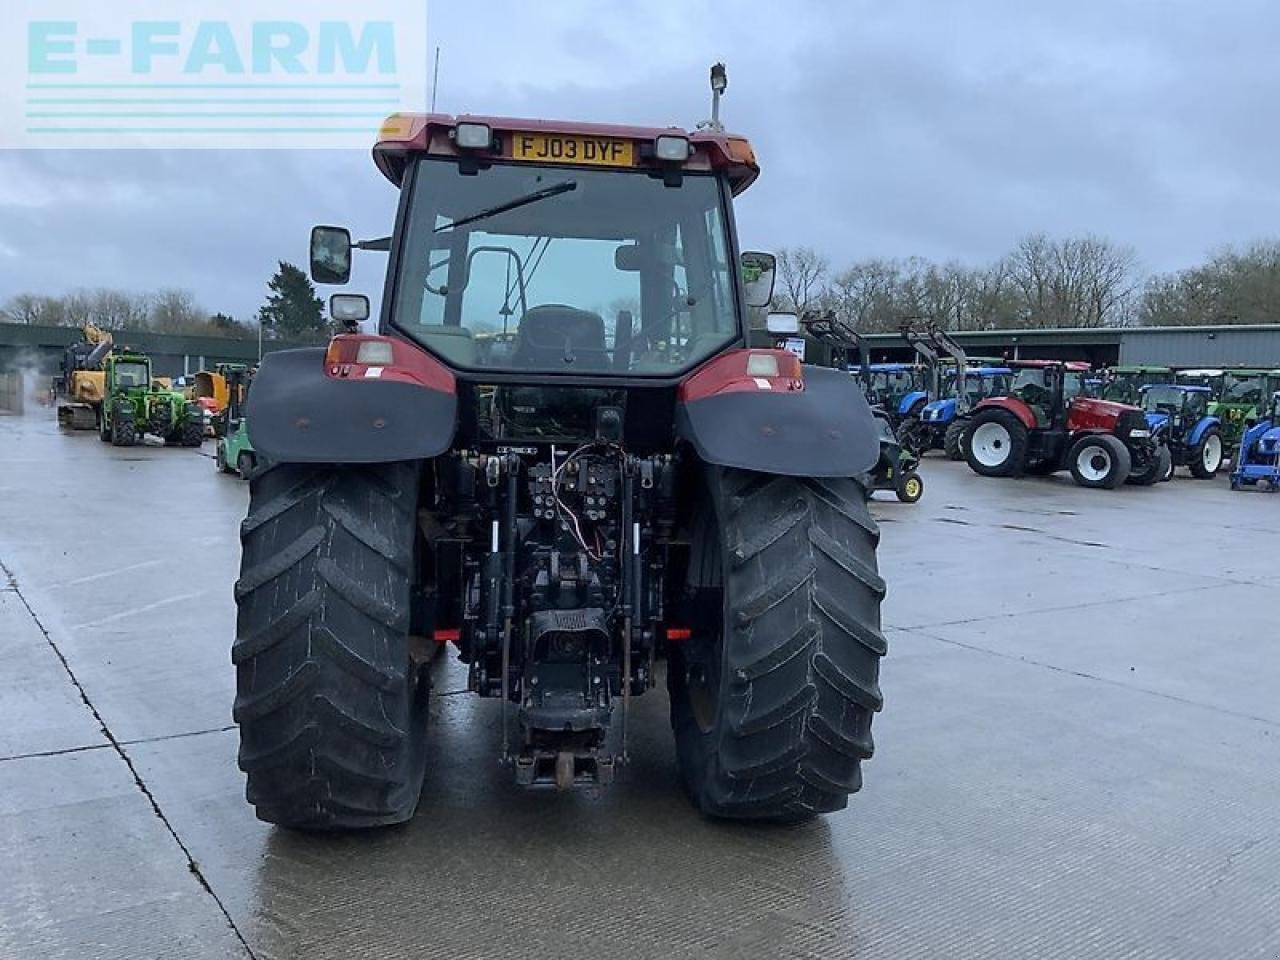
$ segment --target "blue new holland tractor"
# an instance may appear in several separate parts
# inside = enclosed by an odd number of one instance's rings
[[[1272,394],[1269,407],[1263,419],[1247,429],[1242,436],[1230,478],[1232,490],[1237,490],[1244,486],[1256,486],[1262,483],[1269,492],[1276,492],[1280,487],[1280,390]]]
[[[896,429],[911,416],[918,413],[929,400],[926,371],[919,364],[897,363],[868,364],[865,369],[865,391],[869,404],[882,407],[892,426]]]
[[[1224,455],[1221,418],[1208,412],[1213,398],[1210,387],[1190,384],[1156,384],[1141,387],[1141,402],[1153,439],[1167,448],[1170,454],[1168,472],[1179,466],[1186,466],[1196,479],[1212,479],[1221,467]]]
[[[961,445],[967,415],[970,409],[986,397],[1003,395],[1009,391],[1012,374],[1010,368],[1000,365],[971,366],[964,349],[935,322],[926,318],[908,318],[900,328],[902,335],[922,359],[927,375],[929,395],[924,403],[916,403],[901,424],[898,434],[904,447],[919,456],[932,449],[942,449],[953,461],[963,458]]]

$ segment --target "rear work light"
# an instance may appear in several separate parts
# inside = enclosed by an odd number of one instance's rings
[[[492,148],[493,138],[492,129],[486,124],[463,122],[456,125],[454,135],[456,144],[460,149],[485,150]]]
[[[655,155],[661,161],[684,163],[689,158],[691,151],[690,142],[686,137],[665,135],[657,137],[655,143]]]

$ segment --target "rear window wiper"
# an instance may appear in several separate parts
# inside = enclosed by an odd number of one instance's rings
[[[435,228],[432,233],[437,233],[475,222],[577,189],[577,180],[566,180],[505,202],[496,206],[476,212]]]

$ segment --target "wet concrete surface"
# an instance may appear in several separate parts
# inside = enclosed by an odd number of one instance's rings
[[[244,799],[230,717],[237,535],[248,492],[192,450],[111,449],[90,433],[61,436],[44,410],[0,420],[0,938],[0,957],[850,957],[1280,957],[1280,647],[1273,608],[1280,576],[1270,563],[1280,530],[1280,499],[1183,478],[1155,489],[1081,491],[1064,478],[994,482],[930,457],[919,505],[879,504],[890,654],[882,670],[887,709],[876,721],[877,754],[848,810],[798,829],[717,824],[694,814],[677,788],[664,692],[639,698],[632,724],[632,763],[606,792],[522,792],[498,764],[497,705],[466,696],[456,664],[442,668],[429,736],[433,758],[417,819],[402,828],[351,836],[297,836],[257,822]]]

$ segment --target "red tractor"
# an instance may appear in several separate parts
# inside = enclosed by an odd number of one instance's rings
[[[1168,474],[1169,450],[1153,440],[1141,408],[1090,397],[1084,380],[1091,367],[1086,363],[1045,360],[1010,361],[1014,374],[1009,395],[984,399],[974,409],[962,442],[970,468],[982,476],[1009,477],[1025,473],[1048,474],[1067,468],[1080,486],[1113,489],[1126,482],[1147,485]]]
[[[246,407],[251,443],[264,462],[252,472],[238,599],[236,718],[248,797],[263,820],[300,829],[368,828],[411,818],[432,752],[448,744],[426,734],[434,652],[448,644],[466,666],[469,691],[500,703],[501,757],[521,785],[565,787],[608,783],[626,760],[629,704],[666,680],[680,778],[697,808],[712,816],[793,822],[844,807],[872,750],[871,719],[882,703],[877,674],[886,643],[879,618],[884,582],[876,568],[877,530],[860,480],[881,455],[875,420],[855,380],[840,370],[805,365],[790,352],[747,346],[749,310],[770,302],[774,258],[738,250],[732,202],[760,173],[751,144],[716,128],[700,131],[497,118],[399,114],[386,123],[373,159],[401,195],[393,236],[355,245],[391,255],[377,334],[338,334],[326,348],[277,351],[264,358]],[[313,233],[311,273],[318,282],[347,283],[354,246],[346,229],[319,226]],[[332,315],[356,322],[368,315],[368,298],[348,294],[331,299]]]

